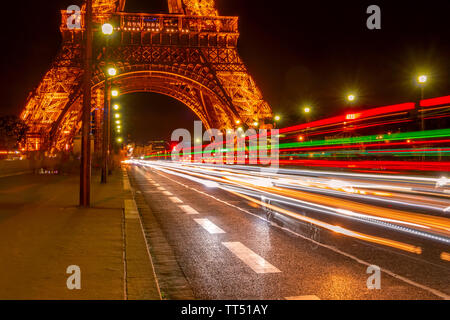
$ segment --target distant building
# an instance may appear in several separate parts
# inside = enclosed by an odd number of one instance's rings
[[[169,150],[169,144],[164,141],[150,141],[145,145],[138,145],[132,144],[132,157],[137,158],[152,158],[152,157],[156,158],[159,156],[164,157],[161,155],[165,155]]]

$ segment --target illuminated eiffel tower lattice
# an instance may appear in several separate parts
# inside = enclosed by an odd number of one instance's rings
[[[169,96],[182,102],[198,116],[207,128],[229,129],[236,128],[237,124],[250,126],[256,121],[262,126],[269,127],[273,122],[271,110],[237,52],[237,44],[239,36],[238,17],[220,17],[213,0],[168,0],[169,14],[125,13],[125,0],[93,0],[94,17],[94,64],[92,88],[92,121],[96,144],[101,143],[101,126],[104,95],[105,68],[112,63],[119,72],[111,79],[113,87],[118,89],[120,95],[137,92],[153,92]],[[70,10],[62,10],[62,21],[60,29],[62,36],[62,45],[51,67],[35,90],[30,93],[21,117],[30,127],[27,139],[27,150],[60,150],[69,149],[80,130],[81,120],[83,66],[84,4],[78,14],[78,28],[70,27],[75,13]],[[100,31],[102,24],[107,22],[114,26],[114,32],[109,42],[108,50],[104,50],[105,40]]]

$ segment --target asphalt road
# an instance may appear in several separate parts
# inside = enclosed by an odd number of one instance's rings
[[[431,259],[426,255],[410,252],[334,232],[310,223],[297,223],[291,219],[275,213],[272,208],[253,200],[251,193],[241,196],[236,192],[206,185],[198,177],[189,179],[175,171],[159,170],[149,167],[131,165],[130,170],[137,192],[142,195],[159,223],[180,267],[196,298],[201,299],[435,299],[450,298],[450,271],[448,262],[435,257],[437,252],[449,251],[446,244],[430,244],[428,239],[423,239],[419,242],[421,250],[427,253],[433,252]],[[366,271],[370,265],[381,267],[381,289],[368,289],[367,282],[370,275]],[[445,237],[446,229],[439,230],[442,216],[438,213],[430,215],[437,218],[431,228],[439,235]],[[314,198],[318,201],[345,201],[343,195],[332,197],[328,194],[326,198]],[[358,232],[369,232],[373,227],[349,223],[349,226],[358,227]],[[430,199],[430,206],[446,208],[445,201]],[[408,236],[399,235],[395,237],[395,243],[403,241],[408,242]],[[277,204],[278,210],[288,210],[290,206]],[[391,230],[386,230],[381,233],[390,239]],[[371,201],[382,207],[386,205],[377,199]],[[308,218],[318,218],[305,211],[304,216]],[[309,195],[324,196],[310,190]],[[412,200],[426,196],[423,192]],[[405,193],[398,197],[411,197]]]

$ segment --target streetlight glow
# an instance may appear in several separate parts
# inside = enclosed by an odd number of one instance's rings
[[[347,96],[347,100],[351,102],[355,101],[356,100],[356,96],[353,94],[351,94]]]
[[[113,90],[112,89],[111,94],[113,97],[117,97],[119,94],[118,90]]]
[[[123,140],[120,136],[118,139],[117,137],[117,142],[122,143],[123,141]]]
[[[103,34],[107,35],[111,35],[113,32],[113,26],[111,24],[107,23],[106,23],[102,25],[102,30]]]
[[[311,108],[310,107],[306,107],[302,110],[306,113],[310,113],[311,112]]]
[[[111,76],[115,76],[117,74],[117,70],[113,67],[110,67],[108,70],[108,74]]]
[[[122,116],[121,115],[117,113],[114,115],[116,119],[118,119]]]
[[[428,79],[427,75],[420,75],[419,77],[418,75],[417,81],[418,79],[418,83],[422,84],[426,83]]]
[[[253,124],[256,128],[259,124],[256,120]]]
[[[275,121],[280,121],[281,117],[278,115],[277,114],[274,118]]]
[[[116,104],[113,106],[114,111],[115,110],[119,110],[120,106]]]

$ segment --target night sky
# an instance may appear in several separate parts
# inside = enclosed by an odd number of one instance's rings
[[[416,100],[420,94],[414,81],[417,73],[426,71],[431,77],[426,91],[426,96],[431,97],[450,94],[450,26],[448,20],[450,12],[450,0],[408,1],[399,0],[379,1],[306,1],[216,0],[221,15],[236,15],[240,17],[240,36],[239,52],[275,113],[282,115],[286,125],[302,122],[300,110],[303,104],[308,104],[314,107],[316,118],[338,114],[348,107],[342,97],[349,91],[357,91],[360,98],[354,109]],[[0,114],[19,114],[25,103],[28,92],[36,86],[50,64],[60,44],[59,28],[60,18],[59,10],[81,1],[27,1],[14,1],[2,16],[1,87],[1,101]],[[125,109],[125,126],[134,139],[139,140],[167,138],[173,129],[180,127],[192,127],[193,113],[181,103],[160,95],[147,93],[126,96],[121,99]],[[163,0],[127,0],[126,12],[166,12],[167,2]],[[372,4],[380,5],[382,12],[382,30],[368,30],[366,26],[366,8]]]

